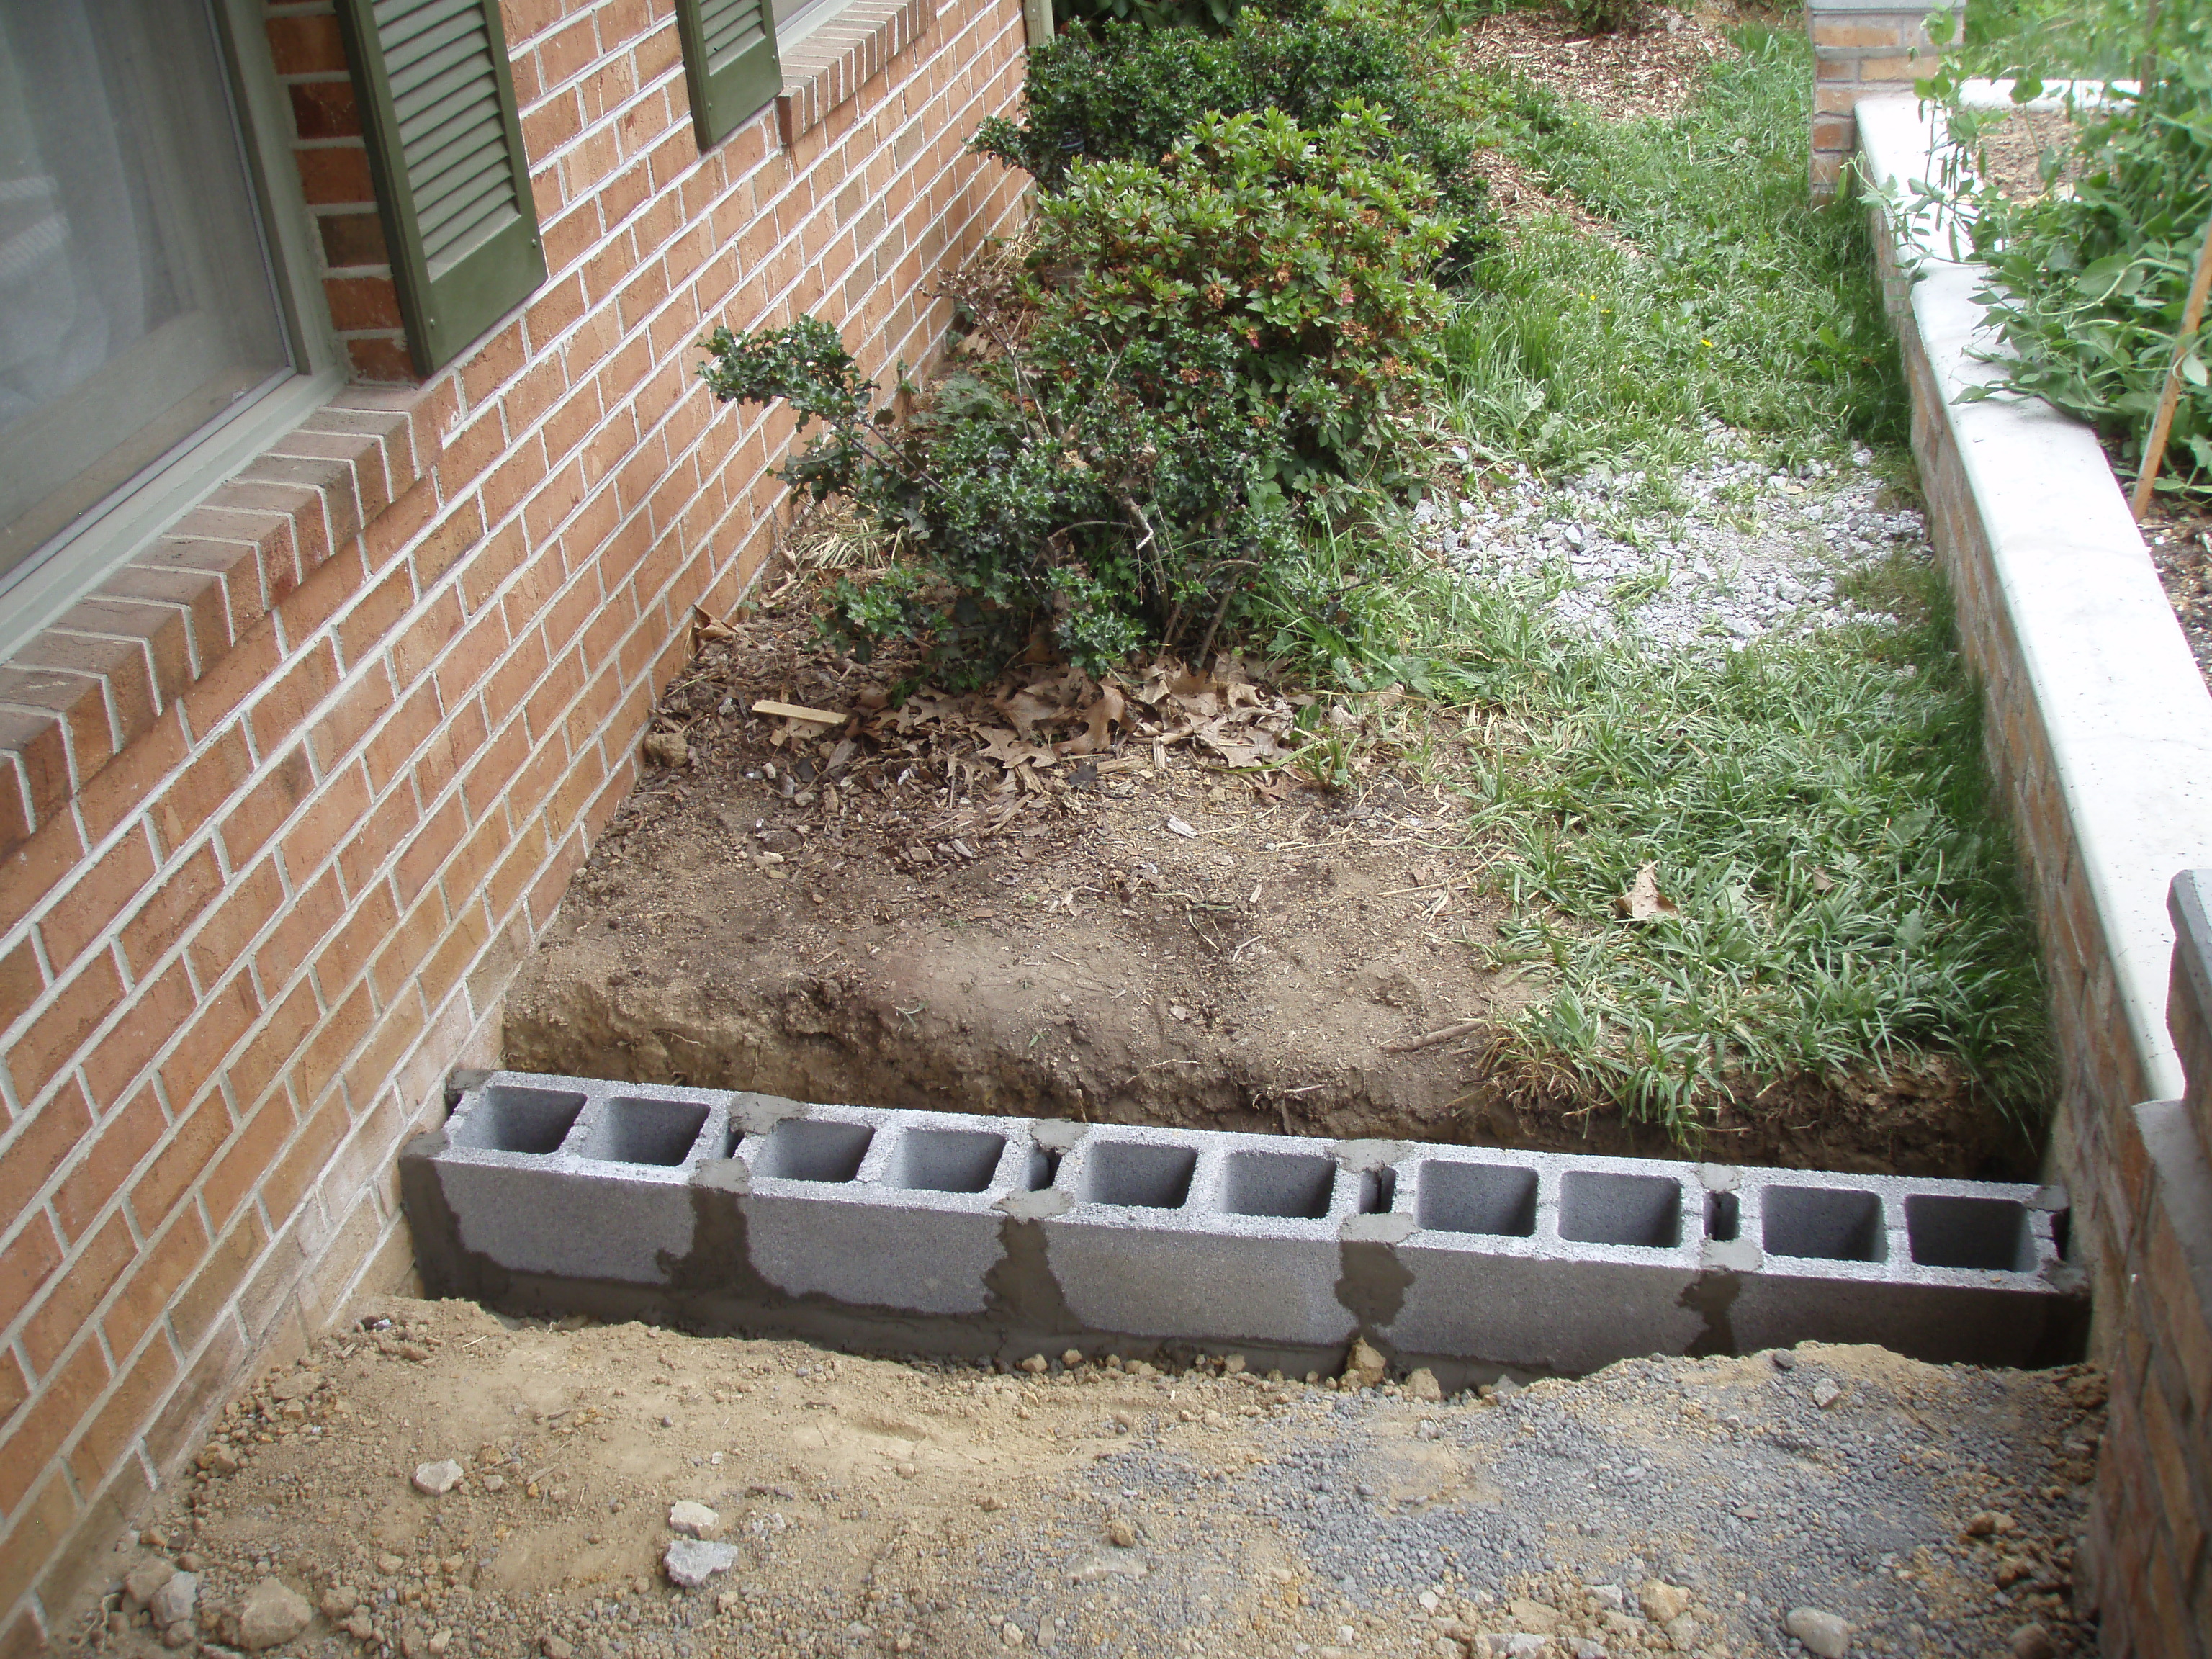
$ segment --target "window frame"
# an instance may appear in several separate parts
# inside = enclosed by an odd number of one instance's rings
[[[348,380],[344,354],[330,325],[318,275],[311,221],[291,150],[288,108],[262,19],[260,0],[204,0],[210,21],[283,337],[295,368],[197,431],[0,577],[0,663],[106,580],[206,496],[343,387]]]

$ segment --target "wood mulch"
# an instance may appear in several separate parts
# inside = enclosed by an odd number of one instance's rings
[[[1622,31],[1595,36],[1580,29],[1559,9],[1506,10],[1471,23],[1462,35],[1462,60],[1477,68],[1515,70],[1613,120],[1670,116],[1681,112],[1710,64],[1737,55],[1723,30],[1741,22],[1774,15],[1759,9],[1729,3],[1704,3],[1686,11],[1666,6],[1646,7]]]

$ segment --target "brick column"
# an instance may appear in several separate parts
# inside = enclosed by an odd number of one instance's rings
[[[2119,1304],[2109,1311],[2110,1410],[2102,1439],[2083,1570],[2077,1566],[2076,1599],[2100,1616],[2100,1652],[2112,1659],[2204,1659],[2212,1647],[2212,871],[2193,871],[2174,879],[2168,905],[2178,930],[2167,1018],[2187,1079],[2185,1099],[2144,1103],[2118,1115],[2109,1138],[2111,1154],[2093,1175],[2106,1188],[2097,1248],[2119,1268],[2103,1293]]]
[[[1810,179],[1815,204],[1834,200],[1856,143],[1855,106],[1864,96],[1911,94],[1915,80],[1932,73],[1939,52],[1929,37],[1925,23],[1935,6],[1910,0],[1807,0],[1807,24],[1815,52],[1814,106],[1811,125]],[[1963,17],[1964,0],[1952,9]]]

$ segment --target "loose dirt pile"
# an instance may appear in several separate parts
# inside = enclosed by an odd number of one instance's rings
[[[113,1595],[82,1612],[76,1645],[149,1659],[165,1650],[142,1603],[151,1596],[184,1644],[251,1632],[287,1655],[455,1659],[686,1659],[714,1653],[1405,1656],[1802,1653],[1784,1622],[1801,1609],[1844,1620],[1855,1655],[2090,1651],[2094,1638],[2070,1620],[2070,1562],[2101,1419],[2102,1379],[2088,1370],[2021,1373],[1923,1366],[1872,1349],[1816,1346],[1733,1360],[1630,1361],[1587,1379],[1441,1401],[1425,1379],[1352,1374],[1342,1388],[1213,1369],[1166,1375],[1091,1354],[1030,1374],[830,1355],[793,1344],[696,1339],[638,1325],[572,1329],[503,1322],[471,1305],[388,1299],[245,1397],[112,1563]],[[671,1510],[680,1503],[708,1560],[729,1559],[692,1590],[670,1583]],[[2007,1646],[2029,1624],[2050,1645]]]

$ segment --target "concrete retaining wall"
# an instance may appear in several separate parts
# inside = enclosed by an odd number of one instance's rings
[[[1913,390],[1915,448],[1957,606],[1962,647],[1984,683],[1990,762],[2006,795],[2039,914],[2063,1077],[2050,1162],[2075,1198],[2069,1241],[2096,1292],[2092,1352],[2110,1369],[2112,1394],[2078,1592],[2100,1620],[2100,1649],[2113,1659],[2212,1659],[2212,874],[2198,867],[2212,862],[2212,704],[2094,435],[2040,402],[1956,400],[1996,372],[1972,354],[1992,346],[1973,295],[1987,277],[1979,267],[1931,258],[1911,271],[1912,246],[1948,248],[1938,228],[1874,207],[1876,249]],[[1934,172],[1935,118],[1905,98],[1857,105],[1861,161],[1874,190],[1904,189]],[[1969,101],[1995,103],[2002,88],[1968,88]]]
[[[2094,434],[2038,400],[1956,401],[1964,388],[1990,381],[1996,371],[1972,354],[1993,346],[1973,295],[1987,275],[1979,266],[1929,258],[1911,273],[1912,241],[1948,247],[1935,227],[1897,227],[1875,205],[1875,246],[1913,392],[1915,446],[1937,547],[1955,596],[1961,647],[1984,686],[1988,759],[2010,813],[2042,939],[2061,1073],[2051,1170],[2075,1195],[2078,1237],[2094,1243],[2104,1171],[2118,1167],[2112,1125],[2138,1102],[2179,1097],[2184,1078],[2163,1018],[2173,933],[2166,912],[2166,886],[2177,871],[2212,865],[2212,703]],[[1863,165],[1875,190],[1931,175],[1935,118],[1909,99],[1869,99],[1856,109]],[[2125,1304],[2117,1262],[2093,1257],[2100,1314]]]
[[[463,1091],[444,1130],[416,1139],[402,1155],[403,1190],[427,1288],[522,1311],[665,1318],[703,1329],[775,1329],[881,1349],[1015,1358],[1109,1340],[1123,1354],[1208,1346],[1300,1370],[1336,1364],[1355,1335],[1443,1376],[1583,1372],[1630,1354],[1747,1352],[1806,1340],[1872,1340],[1926,1358],[2019,1364],[2063,1358],[2078,1346],[2085,1310],[2076,1275],[2059,1260],[2060,1190],[1363,1141],[1328,1140],[805,1104],[768,1097],[498,1073]]]

